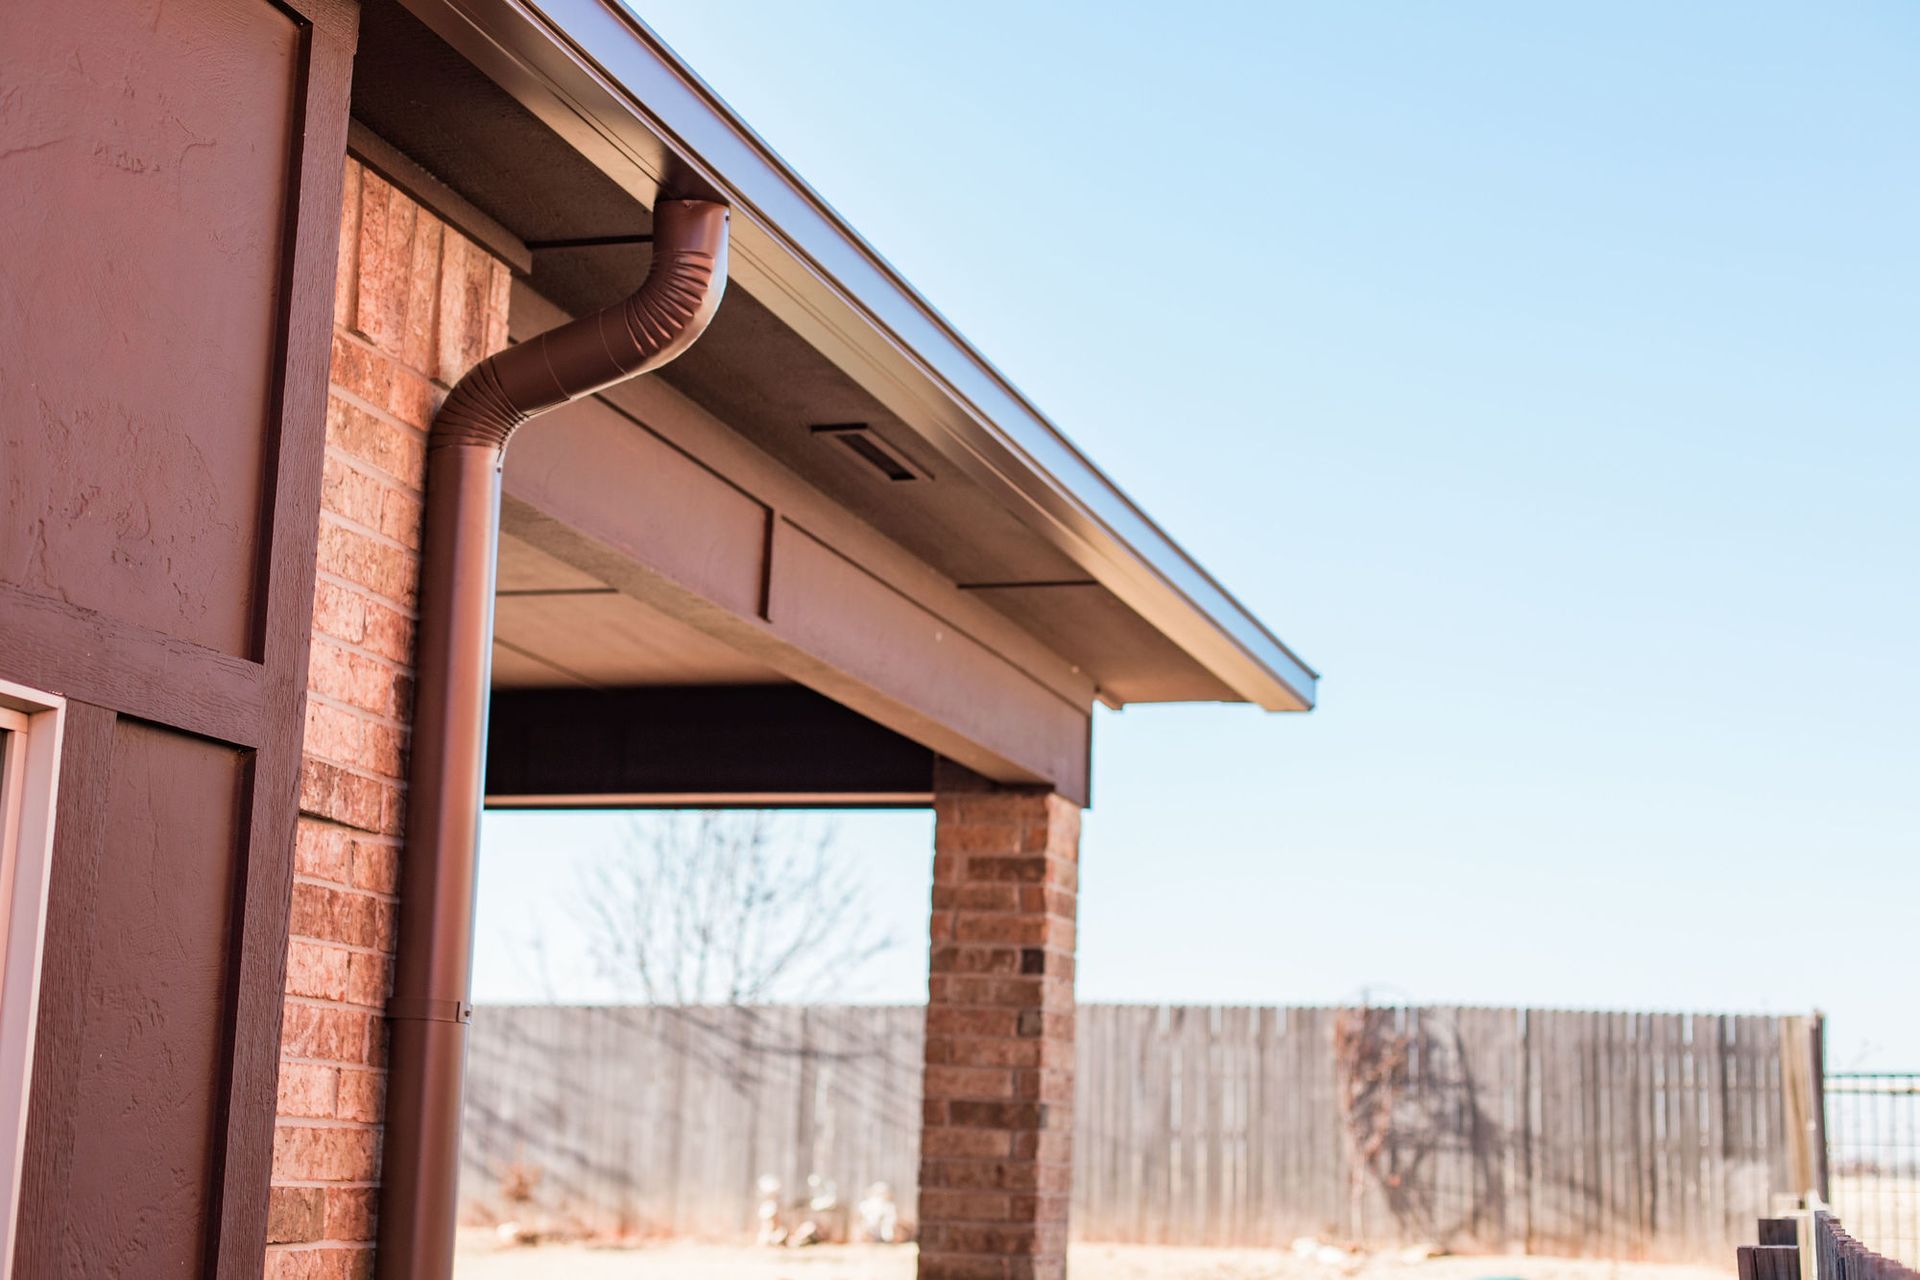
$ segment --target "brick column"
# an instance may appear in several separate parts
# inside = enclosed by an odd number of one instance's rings
[[[1045,788],[1004,788],[943,761],[936,776],[936,834],[919,1207],[921,1280],[1045,1280],[1064,1276],[1071,1177],[1074,1000],[1073,989],[1079,810]]]
[[[382,1016],[391,976],[396,888],[401,850],[426,428],[445,388],[478,359],[505,344],[509,278],[507,268],[350,157],[345,175],[309,680],[265,1274],[271,1280],[357,1280],[371,1274],[384,1094],[385,1029]]]

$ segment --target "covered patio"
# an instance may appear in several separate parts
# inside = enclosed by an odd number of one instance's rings
[[[1088,795],[1093,703],[1249,701],[1275,711],[1308,708],[1313,674],[1183,553],[637,23],[595,0],[547,6],[381,0],[362,14],[350,151],[368,173],[509,266],[508,337],[518,343],[624,298],[649,264],[650,207],[665,194],[718,201],[733,211],[727,292],[706,331],[658,374],[620,383],[549,413],[513,437],[502,480],[484,795],[488,807],[931,807],[936,815],[920,1204],[920,1275],[1058,1275],[1064,1270],[1073,1088],[1073,985],[1079,817]],[[448,1256],[453,1168],[440,1123],[409,1121],[410,1099],[444,1113],[398,1053],[386,1124],[381,1274],[430,1274]],[[472,925],[415,906],[401,882],[398,1005],[434,1004],[408,986],[409,949],[440,947]]]

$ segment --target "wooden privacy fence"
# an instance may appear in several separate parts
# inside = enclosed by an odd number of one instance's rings
[[[1738,1280],[1920,1280],[1920,1274],[1898,1259],[1886,1256],[1856,1240],[1826,1208],[1818,1197],[1812,1197],[1786,1216],[1759,1219],[1757,1226],[1757,1244],[1739,1246],[1736,1258]]]
[[[1078,1238],[1192,1244],[1283,1245],[1304,1234],[1333,1240],[1721,1262],[1774,1195],[1807,1190],[1820,1111],[1810,1018],[1445,1008],[1355,1009],[1080,1006],[1073,1227]],[[911,1220],[918,1150],[922,1009],[884,1007],[700,1009],[483,1006],[474,1015],[466,1122],[466,1198],[473,1213],[545,1212],[597,1230],[737,1237],[752,1227],[758,1177],[777,1176],[791,1199],[818,1173],[851,1202],[874,1180],[888,1181]],[[517,1207],[502,1196],[532,1179],[531,1201]]]
[[[470,1212],[524,1217],[529,1209],[593,1231],[734,1238],[752,1230],[761,1176],[779,1177],[788,1199],[803,1193],[812,1172],[835,1181],[844,1201],[856,1200],[870,1181],[886,1181],[912,1206],[918,1163],[924,1010],[919,1007],[690,1007],[481,1006],[473,1014],[464,1118],[462,1192]],[[517,1204],[505,1193],[523,1187],[531,1200]]]

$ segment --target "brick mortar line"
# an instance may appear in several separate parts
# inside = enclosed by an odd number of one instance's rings
[[[387,596],[375,589],[320,566],[316,566],[317,580],[323,580],[347,590],[358,593],[417,624],[418,620],[417,605],[409,605],[395,598]],[[334,638],[331,634],[322,630],[321,634]]]
[[[278,1116],[276,1120],[276,1129],[302,1128],[323,1131],[347,1131],[365,1133],[382,1126],[369,1122],[352,1121],[335,1118]]]
[[[411,498],[418,504],[422,502],[423,486],[397,476],[342,445],[330,441],[325,444],[325,455],[339,460],[364,477],[377,483],[385,490],[390,490]],[[351,393],[342,391],[342,399],[347,400]],[[425,434],[414,431],[419,436]]]
[[[336,758],[314,745],[303,744],[303,757],[318,763],[363,773],[375,780],[391,785],[404,786],[408,778],[402,773],[369,772],[377,766],[359,765],[349,760]],[[403,744],[400,749],[403,754],[407,749],[407,744]]]
[[[1004,1035],[962,1034],[938,1033],[927,1038],[938,1040],[943,1043],[955,1042],[980,1043],[1003,1043],[1039,1039],[1039,1037],[1025,1037]],[[928,1065],[943,1066],[954,1066],[963,1064],[936,1063]]]
[[[368,648],[359,642],[348,640],[316,627],[311,638],[316,641],[323,641],[352,655],[367,658],[386,668],[394,675],[413,678],[416,669],[409,663],[403,663]],[[364,594],[365,589],[355,586],[345,588]],[[309,683],[309,692],[316,692]]]
[[[308,689],[309,700],[372,722],[384,727],[399,730],[411,737],[411,726],[406,722],[377,711],[362,707],[314,689],[310,685]]]
[[[276,1129],[293,1129],[302,1128],[331,1131],[342,1130],[372,1134],[376,1127],[373,1123],[346,1119],[335,1116],[310,1116],[288,1113],[282,1113],[276,1117]]]
[[[304,748],[303,757],[316,763],[354,773],[385,785],[404,787],[406,779],[399,775],[390,775],[365,772],[364,768],[324,754],[313,748]]]
[[[362,537],[387,550],[398,551],[417,567],[420,556],[420,552],[363,525],[328,508],[322,508],[320,515],[321,525],[330,524]],[[376,589],[360,584],[363,589],[378,594]],[[412,575],[417,579],[419,574]]]
[[[390,903],[398,903],[398,895],[394,892],[366,888],[297,871],[293,879],[296,884],[307,884],[319,887],[337,889],[373,898]],[[290,934],[291,938],[303,938],[308,935]],[[354,945],[342,943],[343,946]]]
[[[379,545],[401,552],[416,562],[420,557],[420,549],[403,543],[379,530],[366,525],[328,506],[323,505],[320,513],[322,522],[330,522],[349,531],[358,533]],[[420,491],[408,490],[415,493]]]
[[[302,808],[298,813],[299,818],[314,821],[327,821],[334,822],[343,829],[370,837],[385,834],[373,829],[357,827],[344,823],[340,823],[327,815],[307,810]],[[327,761],[316,759],[316,762],[330,767],[338,767]]]
[[[384,1012],[385,998],[377,1005],[364,1005],[341,998],[306,996],[289,991],[283,993],[286,1001],[337,1008],[346,1007],[376,1012]],[[347,953],[391,960],[394,956],[393,952],[370,948],[292,933],[289,940],[329,946]]]
[[[317,581],[326,581],[351,591],[359,593],[393,612],[400,614],[412,622],[418,622],[417,607],[405,605],[324,567],[316,567]]]
[[[420,441],[423,448],[428,436],[427,430],[406,421],[393,412],[371,401],[345,384],[333,380],[331,369],[328,388],[330,397],[337,397],[344,403],[369,415],[377,421],[401,431]],[[403,477],[394,476],[395,481],[404,486],[413,487]],[[382,353],[376,351],[374,355],[383,360],[391,360]]]
[[[984,923],[1000,924],[1036,921],[1072,925],[1076,923],[1075,915],[1050,912],[951,912],[945,909],[936,909],[932,914],[936,916],[951,915],[953,925]],[[1024,942],[1002,938],[957,938],[948,933],[932,940],[937,945],[953,945],[978,948],[1000,948],[1004,949],[1044,947],[1050,944],[1039,942]]]
[[[299,995],[289,992],[283,994],[283,1005],[349,1013],[368,1017],[385,1018],[384,1004],[379,1006],[359,1004],[343,998],[337,999]],[[311,1065],[357,1065],[364,1068],[371,1069],[368,1063],[354,1063],[346,1059],[311,1059]],[[285,1057],[282,1061],[295,1061]]]
[[[315,630],[313,637],[346,652],[367,658],[396,673],[412,677],[414,670],[412,664],[399,662],[385,655],[369,649],[359,643],[335,636],[322,630]],[[354,585],[353,590],[364,593],[366,589]]]
[[[334,323],[333,328],[334,332],[349,339],[356,345],[393,363],[396,367],[417,375],[439,391],[446,392],[449,388],[440,382],[430,371],[407,363],[402,356],[389,352],[379,346],[363,332],[350,326]],[[433,326],[437,334],[440,319],[439,290],[437,286],[434,291],[433,308]],[[439,282],[439,270],[435,267],[436,287]],[[356,279],[356,291],[362,281]]]
[[[361,767],[329,759],[306,748],[303,743],[302,756],[303,762],[310,760],[316,763],[341,770],[354,776],[386,786],[392,786],[405,790],[405,777],[383,775],[370,772]],[[310,814],[303,809],[302,815],[333,821],[339,825],[357,831],[361,829],[320,814]]]
[[[338,820],[322,816],[302,814],[309,822],[329,828],[352,833],[357,839],[369,841],[379,841],[397,849],[402,848],[404,844],[404,836],[364,832],[358,828]]]
[[[282,1065],[301,1065],[351,1069],[377,1073],[383,1075],[388,1074],[385,1066],[374,1067],[364,1063],[353,1063],[342,1060],[317,1058],[306,1055],[293,1055],[283,1053],[280,1058]],[[362,1122],[370,1127],[380,1127],[382,1122]]]
[[[1077,867],[1079,860],[1073,857],[1047,854],[1041,851],[1017,852],[999,852],[976,850],[950,850],[943,851],[953,858],[966,860],[985,859],[998,861],[1013,860],[1039,860],[1044,867]],[[946,883],[951,887],[1002,884],[1029,885],[1037,882],[975,877],[967,874],[967,868],[963,865]]]

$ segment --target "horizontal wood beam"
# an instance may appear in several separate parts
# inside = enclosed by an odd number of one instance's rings
[[[934,752],[807,688],[792,685],[500,690],[492,694],[486,781],[489,808],[756,807],[920,807],[931,803]]]
[[[639,378],[556,411],[517,437],[505,460],[502,529],[548,554],[725,643],[779,673],[996,782],[1048,785],[1083,805],[1088,799],[1093,680],[1012,620],[956,585],[745,441],[720,421],[657,378]],[[514,297],[514,331],[540,331],[566,318],[530,290],[520,287]]]

